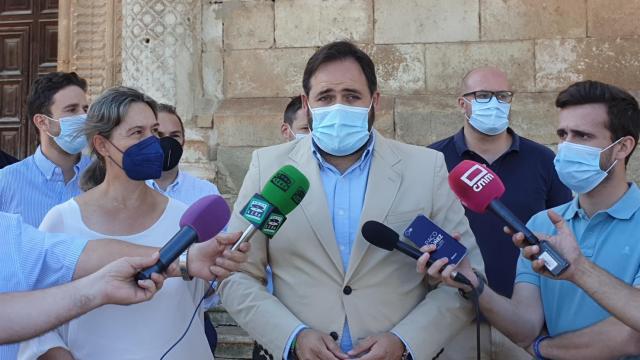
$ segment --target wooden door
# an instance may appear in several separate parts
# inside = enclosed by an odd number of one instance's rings
[[[58,0],[0,0],[0,149],[16,157],[21,159],[33,153],[37,145],[37,130],[31,120],[27,118],[26,100],[30,84],[41,75],[56,70],[57,46],[57,36]]]

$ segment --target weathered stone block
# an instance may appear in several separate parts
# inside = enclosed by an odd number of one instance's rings
[[[192,163],[200,163],[209,161],[208,152],[208,146],[207,142],[190,140],[189,139],[185,141],[184,152],[182,157],[182,161]]]
[[[268,48],[273,45],[274,33],[274,3],[270,1],[229,1],[222,3],[221,17],[224,23],[224,45],[226,49],[245,49]]]
[[[640,1],[618,0],[588,0],[588,36],[593,37],[611,37],[640,35],[640,27],[637,20],[640,19]]]
[[[207,114],[209,115],[199,115],[195,116],[195,123],[197,127],[202,128],[211,128],[213,124],[212,119],[213,121],[213,118],[211,114]]]
[[[275,38],[277,47],[302,47],[321,46],[332,41],[346,39],[358,43],[368,43],[372,41],[373,35],[373,0],[278,0],[275,4]]]
[[[228,147],[220,146],[217,152],[217,184],[221,192],[225,194],[238,194],[251,161],[252,152],[257,148],[253,147]]]
[[[553,93],[517,93],[514,97],[510,117],[510,125],[518,134],[537,142],[544,144],[554,144],[558,142],[556,134],[558,119],[558,114],[554,103],[557,94]]]
[[[375,1],[375,43],[379,44],[400,43],[419,43],[440,42],[473,41],[479,39],[479,5],[477,0],[451,0],[447,1],[433,0],[396,0],[392,1]]]
[[[425,87],[425,70],[424,49],[423,45],[377,45],[375,46],[363,46],[362,49],[370,55],[376,67],[376,71],[380,91],[385,94],[402,94],[404,95],[424,93]]]
[[[195,163],[190,163],[180,162],[180,171],[184,171],[196,177],[210,181],[217,185],[217,180],[216,176],[217,168],[215,164],[211,162]]]
[[[535,45],[536,63],[536,88],[540,91],[558,91],[577,81],[589,79],[602,81],[629,89],[640,89],[640,41],[636,39],[589,39],[538,40]]]
[[[289,49],[249,50],[238,50],[228,51],[225,56],[224,81],[226,98],[277,97],[289,97],[302,93],[302,75],[307,61],[315,50],[310,48],[291,48]]]
[[[394,111],[395,97],[382,96],[380,100],[379,108],[377,109],[375,117],[374,128],[380,132],[384,136],[390,139],[395,139]]]
[[[436,95],[431,95],[427,96],[415,96],[397,97],[395,101],[395,111],[396,139],[407,143],[419,145],[428,145],[436,141],[452,135],[456,132],[463,126],[464,118],[461,110],[456,106],[456,96]]]
[[[214,115],[214,126],[218,133],[218,141],[221,146],[267,146],[283,142],[280,133],[280,126],[283,121],[283,113],[290,99],[286,98],[257,98],[255,99],[228,99],[224,101]]]
[[[425,52],[427,75],[427,90],[436,92],[459,93],[461,80],[468,71],[481,66],[495,66],[506,72],[515,91],[532,91],[534,87],[534,46],[533,41],[510,41],[508,42],[466,43],[450,44],[427,44]]]
[[[563,37],[586,37],[586,11],[585,0],[522,0],[508,1],[480,0],[481,26],[481,39],[486,40],[529,39]]]

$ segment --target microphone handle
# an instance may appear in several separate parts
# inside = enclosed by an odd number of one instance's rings
[[[395,248],[401,252],[417,260],[423,253],[411,245],[408,244],[401,241],[397,241]],[[472,286],[471,282],[463,275],[459,272],[455,272],[453,279],[455,281],[462,284]],[[427,263],[428,266],[432,265],[433,262],[430,258]]]
[[[192,244],[198,240],[198,236],[195,230],[189,226],[183,226],[159,251],[159,259],[156,264],[141,271],[136,274],[136,280],[143,280],[150,279],[152,273],[162,273]]]
[[[494,200],[490,203],[489,207],[495,214],[503,220],[513,229],[517,232],[523,233],[525,238],[530,245],[538,245],[540,248],[540,254],[536,257],[543,260],[547,269],[552,275],[557,277],[565,271],[570,265],[568,261],[546,240],[541,241],[502,203],[498,200]]]
[[[422,254],[419,250],[412,246],[402,241],[398,240],[395,245],[395,248],[406,255],[407,255],[411,257],[416,260],[418,260]],[[431,265],[431,261],[429,259],[428,265]]]
[[[521,232],[524,236],[527,241],[530,245],[538,245],[540,241],[525,225],[522,221],[513,214],[503,203],[498,200],[492,200],[489,205],[489,209],[500,218],[506,222],[511,228],[517,232]]]
[[[255,234],[258,229],[257,227],[252,224],[250,224],[245,230],[242,234],[241,236],[231,248],[231,252],[237,250],[240,245],[245,242],[250,240],[254,234]]]

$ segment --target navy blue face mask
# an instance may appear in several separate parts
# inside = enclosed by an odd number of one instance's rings
[[[162,174],[164,154],[159,139],[155,136],[150,136],[131,146],[124,152],[114,145],[108,140],[115,148],[123,154],[122,163],[122,167],[111,158],[114,163],[122,168],[126,175],[132,180],[141,181],[160,178]]]

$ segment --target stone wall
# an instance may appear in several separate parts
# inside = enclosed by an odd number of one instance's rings
[[[188,170],[215,181],[230,198],[239,191],[253,149],[280,143],[279,127],[287,98],[301,93],[301,77],[307,58],[320,46],[334,40],[349,39],[365,49],[374,59],[383,96],[375,126],[386,136],[412,144],[427,145],[458,130],[464,121],[456,107],[456,91],[461,78],[469,69],[484,65],[498,66],[507,72],[516,92],[512,113],[512,126],[523,135],[552,147],[557,141],[554,134],[557,115],[553,102],[557,92],[571,83],[583,79],[595,79],[619,85],[640,96],[640,2],[624,0],[249,0],[117,0],[108,4],[93,0],[61,0],[61,68],[75,70],[90,78],[92,96],[119,82],[137,87],[162,100],[176,105],[187,125],[187,142],[184,165]],[[636,155],[631,166],[633,180],[640,181],[640,155]]]
[[[425,145],[454,133],[461,127],[463,119],[456,107],[456,94],[461,77],[472,68],[484,65],[498,66],[507,72],[516,93],[512,113],[512,126],[518,133],[552,147],[557,142],[555,131],[557,113],[553,103],[557,92],[573,82],[584,79],[595,79],[615,84],[640,94],[640,13],[640,2],[619,0],[369,0],[277,0],[273,1],[225,1],[221,6],[224,37],[224,100],[214,115],[214,127],[218,132],[217,163],[225,191],[235,193],[239,189],[253,149],[281,142],[278,127],[288,97],[301,93],[301,79],[306,59],[320,46],[333,40],[348,39],[358,44],[372,56],[376,65],[383,99],[376,125],[385,135],[407,143]],[[632,165],[633,179],[640,180],[640,156],[636,156]]]

